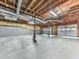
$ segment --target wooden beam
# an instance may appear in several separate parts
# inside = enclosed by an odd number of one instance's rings
[[[44,19],[39,16],[34,15],[28,12],[26,12],[22,10],[20,11],[31,16],[33,16],[40,19]]]
[[[34,13],[37,13],[41,10],[45,8],[43,7],[45,7],[52,2],[52,0],[50,1],[45,3],[44,6],[43,6]]]
[[[53,6],[51,3],[51,6],[45,9],[39,13],[41,15],[50,10],[58,6],[56,6],[59,2],[60,4],[62,0],[59,0],[56,4],[55,2]]]
[[[32,0],[29,5],[26,9],[25,11],[30,10],[32,10],[30,8],[34,3],[35,0]]]
[[[15,0],[14,1],[13,5],[15,8]]]
[[[42,0],[36,5],[37,6],[32,9],[32,11],[36,11],[34,10],[37,9],[37,7],[38,7],[45,1],[43,0]]]
[[[4,2],[0,1],[0,4],[6,7],[13,9],[14,9],[16,8],[12,6],[7,4],[6,3],[6,6]]]
[[[5,6],[7,3],[7,1],[5,0]]]

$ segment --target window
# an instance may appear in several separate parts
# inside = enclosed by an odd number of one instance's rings
[[[66,28],[62,28],[63,32],[65,29]]]
[[[57,29],[60,31],[61,31],[61,29]]]
[[[76,28],[71,28],[71,30],[76,30]]]
[[[69,29],[71,28],[66,28],[67,31],[71,30]]]

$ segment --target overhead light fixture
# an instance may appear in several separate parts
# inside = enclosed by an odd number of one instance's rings
[[[34,22],[29,22],[29,24],[34,24]]]
[[[55,16],[57,16],[57,14],[52,11],[50,12]]]

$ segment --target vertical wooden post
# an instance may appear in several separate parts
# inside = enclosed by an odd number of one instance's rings
[[[49,32],[48,35],[50,38],[50,23],[48,23]]]
[[[77,37],[79,37],[79,20],[77,20]]]
[[[55,23],[52,28],[52,35],[57,35],[58,33],[58,27]]]

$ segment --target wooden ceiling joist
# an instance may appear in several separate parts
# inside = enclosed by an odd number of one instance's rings
[[[45,9],[46,6],[52,2],[52,0],[49,0],[51,1],[47,1],[42,7],[41,5],[41,8],[36,11],[37,14],[40,10]]]
[[[1,1],[0,0],[0,5],[2,5],[9,8],[14,9],[15,9],[15,7],[8,4]]]
[[[5,0],[5,4],[8,2]]]
[[[44,1],[45,0],[41,0],[32,10],[33,11],[35,11]]]
[[[37,4],[42,0],[36,0],[36,1],[31,7],[30,6],[31,10],[35,7],[37,6]]]
[[[30,6],[34,3],[34,0],[32,0],[29,4],[25,10],[25,11],[30,10]]]
[[[53,6],[51,2],[50,7],[47,8],[40,12],[40,15],[43,14],[48,11],[51,10],[56,7],[62,4],[63,3],[65,3],[61,0],[59,0],[59,1],[55,3],[54,2]]]
[[[59,1],[64,1],[64,0],[60,0],[58,1],[58,0],[55,1],[55,0],[50,0],[48,1],[48,0],[40,0],[38,1],[38,0],[28,0],[26,1],[26,0],[23,0],[24,2],[29,2],[26,5],[23,4],[23,5],[20,6],[24,6],[24,8],[26,8],[25,11],[24,10],[23,11],[27,13],[30,13],[33,12],[38,15],[37,16],[40,16],[40,18],[44,18],[44,17],[42,17],[42,14],[52,9],[55,4],[58,4],[59,5],[58,3]],[[15,1],[14,0],[11,1],[14,2],[12,7],[12,5],[7,4],[7,2],[8,0],[5,0],[5,3],[0,1],[0,4],[4,5],[4,6],[9,7],[9,8],[16,9],[16,7],[15,7]],[[30,12],[27,11],[27,10],[30,10]],[[51,4],[52,4],[52,7],[51,7]],[[52,2],[54,2],[53,4]],[[28,6],[27,5],[28,4]],[[10,2],[9,2],[10,3]],[[6,4],[5,3],[6,3]],[[26,7],[25,6],[26,6]]]
[[[19,10],[17,9],[16,4],[16,0],[0,0],[0,4],[1,6],[5,6],[5,7],[9,8],[14,11],[18,10],[19,13],[17,14],[21,14],[24,15],[24,14],[28,15],[33,16],[40,19],[41,20],[45,19],[47,17],[43,15],[47,12],[48,13],[49,12],[54,8],[55,8],[60,5],[66,2],[67,1],[69,0],[22,0],[22,4],[20,6]],[[24,22],[24,20],[20,20],[17,22]],[[46,24],[44,25],[43,23],[42,25],[47,26]],[[17,0],[19,1],[21,0]],[[41,26],[41,25],[40,25],[40,26]]]

